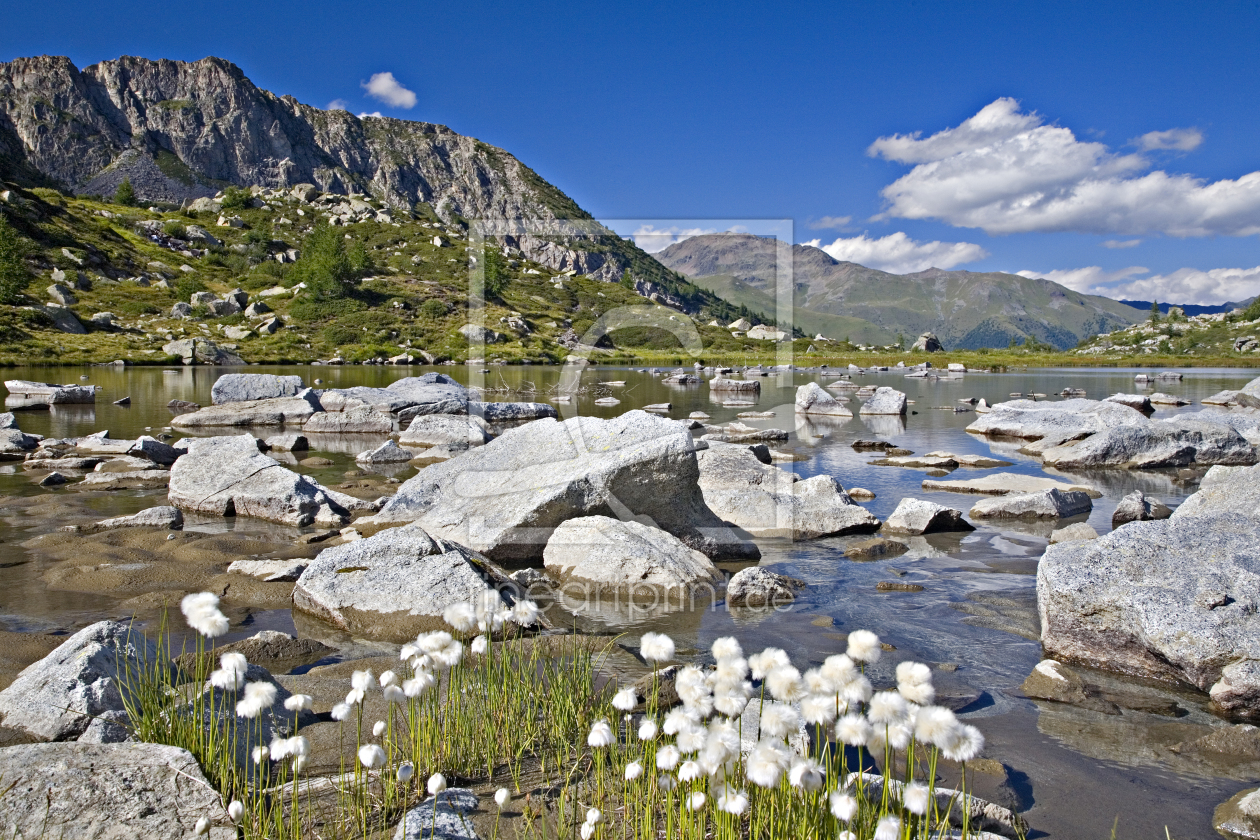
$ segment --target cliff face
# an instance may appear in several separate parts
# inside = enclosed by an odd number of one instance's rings
[[[213,57],[191,62],[124,57],[78,70],[66,57],[41,56],[0,63],[0,179],[58,187],[71,192],[109,195],[128,177],[142,200],[176,202],[210,195],[229,185],[279,188],[309,183],[328,193],[368,193],[408,211],[418,202],[429,204],[442,219],[520,219],[546,232],[556,231],[556,219],[591,221],[591,216],[509,153],[436,124],[375,117],[361,119],[345,111],[324,111],[258,88],[233,63]],[[615,282],[629,269],[643,294],[656,293],[661,302],[692,311],[721,304],[662,267],[632,244],[595,225],[601,235],[593,239],[521,237],[508,242],[554,270],[570,270]]]

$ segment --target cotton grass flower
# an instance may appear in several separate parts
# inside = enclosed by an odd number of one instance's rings
[[[779,701],[789,703],[798,702],[806,696],[806,690],[799,671],[795,668],[790,666],[781,666],[768,673],[765,679],[766,687],[774,698]]]
[[[906,719],[909,714],[909,706],[901,695],[892,691],[880,691],[871,698],[868,716],[872,724],[885,725],[897,723]]]
[[[942,749],[942,753],[949,759],[953,761],[968,761],[979,755],[984,745],[984,736],[975,726],[965,725],[957,729],[956,743]]]
[[[848,830],[843,830],[837,836],[837,840],[858,840],[858,836],[853,832]]]
[[[211,673],[209,680],[213,687],[226,691],[238,691],[245,685],[248,665],[245,655],[237,652],[224,653],[220,658],[220,668]]]
[[[598,823],[602,816],[602,812],[597,808],[591,807],[588,810],[584,821],[593,825]]]
[[[689,811],[696,812],[703,810],[707,801],[706,794],[700,791],[695,791],[687,797],[687,807]]]
[[[354,671],[351,678],[351,689],[366,693],[373,684],[373,674],[371,670],[365,670],[361,671]]]
[[[284,706],[288,711],[298,712],[311,709],[313,704],[313,697],[305,694],[295,694],[285,699]]]
[[[476,615],[472,604],[466,602],[448,606],[443,613],[443,618],[445,622],[459,632],[466,633],[471,632],[476,625]]]
[[[637,731],[637,735],[641,741],[652,741],[656,739],[659,732],[659,728],[656,722],[650,719],[644,719]]]
[[[871,631],[863,630],[858,630],[851,633],[848,638],[847,654],[853,661],[872,664],[878,661],[881,655],[882,651],[878,636]]]
[[[665,717],[662,730],[667,735],[674,735],[696,723],[696,718],[689,711],[684,708],[671,710]]]
[[[194,828],[194,833],[196,836],[200,836],[208,834],[210,827],[210,822],[208,818],[203,816],[198,819]]]
[[[385,765],[386,760],[386,755],[383,749],[379,745],[371,744],[365,744],[358,751],[358,757],[361,764],[368,770],[375,770]]]
[[[625,768],[624,775],[626,781],[633,781],[637,779],[643,774],[644,768],[642,763],[636,760],[628,763]]]
[[[234,800],[227,806],[227,812],[230,820],[235,824],[239,824],[244,814],[244,804],[239,800]]]
[[[510,800],[510,791],[506,788],[501,788],[496,791],[493,797],[497,807],[501,810],[505,807]]]
[[[681,754],[677,747],[670,745],[666,745],[658,750],[655,758],[655,762],[658,769],[666,771],[672,771],[678,764],[681,758]]]
[[[900,685],[916,685],[931,682],[931,670],[926,664],[909,661],[904,661],[897,665],[895,673],[896,682]]]
[[[377,721],[373,726],[372,730],[373,736],[379,738],[386,732],[387,728],[385,721]]]
[[[514,623],[522,627],[530,627],[537,623],[538,618],[540,614],[540,610],[537,604],[530,600],[521,600],[514,605],[511,611],[510,620]]]
[[[899,840],[901,832],[901,821],[898,817],[889,815],[881,818],[877,824],[874,836],[874,840]]]
[[[724,789],[717,799],[717,807],[722,812],[738,816],[743,814],[748,810],[749,804],[748,797],[740,790]]]
[[[846,702],[853,705],[869,702],[873,695],[873,688],[869,680],[864,676],[860,675],[839,688],[839,696]]]
[[[902,794],[902,801],[908,811],[913,814],[921,816],[926,815],[929,802],[929,790],[927,786],[918,782],[912,782],[904,787]]]
[[[489,643],[487,637],[484,635],[478,635],[472,642],[470,646],[471,652],[475,655],[480,655],[485,653],[489,648]]]
[[[746,762],[746,773],[748,780],[759,787],[767,789],[774,788],[778,783],[783,772],[787,767],[791,757],[784,750],[772,743],[761,741],[749,755]]]
[[[644,634],[641,639],[640,646],[641,655],[646,660],[652,662],[661,662],[673,659],[675,652],[675,644],[669,636],[659,633],[650,632]]]
[[[880,750],[886,745],[895,750],[903,750],[908,746],[913,734],[913,727],[906,722],[901,722],[894,724],[873,727],[869,743],[870,750]]]
[[[252,760],[254,764],[258,765],[268,761],[271,752],[267,746],[257,746],[252,749],[251,754]]]
[[[238,716],[249,719],[255,718],[265,709],[273,705],[276,699],[277,693],[276,685],[263,681],[257,681],[246,684],[244,691],[244,696],[237,704],[236,712]]]
[[[788,772],[789,785],[810,792],[820,790],[825,780],[825,773],[823,768],[816,760],[805,758],[794,760]]]
[[[736,638],[732,637],[722,637],[715,640],[712,645],[711,651],[715,659],[720,662],[724,660],[734,659],[743,657],[742,647]]]
[[[708,736],[706,730],[698,725],[681,731],[677,734],[676,743],[681,753],[688,755],[696,753],[704,748]]]
[[[386,702],[390,704],[398,704],[405,703],[407,698],[403,689],[397,685],[389,685],[384,690],[383,695]]]
[[[701,777],[702,771],[698,763],[692,760],[689,760],[682,763],[678,772],[678,777],[680,781],[685,782],[695,781]]]
[[[587,739],[588,746],[598,749],[610,746],[615,742],[616,738],[607,720],[599,719],[592,727]]]
[[[386,688],[398,682],[397,674],[391,670],[387,670],[380,675],[378,682],[382,689]]]
[[[917,740],[925,744],[941,745],[954,743],[954,732],[959,726],[957,719],[953,712],[946,708],[938,706],[928,706],[917,711],[915,717],[915,736]]]
[[[748,661],[741,657],[718,659],[714,673],[715,684],[720,683],[726,683],[743,681],[748,676]]]
[[[837,698],[833,695],[812,695],[801,701],[801,712],[805,722],[814,725],[829,724],[837,718]]]
[[[447,782],[445,777],[440,773],[436,773],[431,775],[427,782],[427,789],[430,795],[436,796],[447,788]]]
[[[215,638],[226,633],[230,625],[228,619],[218,610],[219,598],[214,593],[202,592],[187,595],[181,601],[181,610],[189,626],[200,634],[208,638]]]
[[[580,826],[579,833],[581,840],[591,840],[595,832],[595,825],[590,823],[584,823]]]
[[[760,722],[762,732],[774,738],[785,738],[799,729],[801,722],[801,716],[792,706],[782,703],[769,703],[763,709]]]
[[[406,697],[413,698],[420,696],[425,691],[436,683],[436,679],[431,674],[422,671],[418,673],[412,678],[404,682],[402,688]]]
[[[343,703],[338,703],[333,706],[330,713],[332,720],[340,722],[343,721],[350,716],[352,712],[352,708],[349,704]]]
[[[638,703],[638,698],[636,690],[632,687],[627,687],[618,691],[614,696],[612,700],[613,707],[623,712],[629,712],[635,708]]]
[[[854,796],[838,790],[831,793],[828,798],[830,811],[834,817],[842,822],[849,822],[857,812],[858,802]]]
[[[300,755],[295,757],[291,765],[292,769],[295,773],[299,773],[306,768],[310,761],[310,757],[307,755]]]
[[[818,671],[830,682],[834,690],[858,677],[858,669],[853,660],[847,654],[839,654],[828,657]]]
[[[753,678],[759,680],[764,680],[768,674],[776,668],[790,666],[790,660],[785,651],[777,648],[767,648],[760,653],[749,656],[748,662]]]
[[[452,641],[444,648],[432,654],[435,664],[444,669],[450,669],[458,665],[462,657],[463,647],[458,641]]]
[[[354,706],[362,703],[365,698],[365,693],[363,689],[358,688],[354,688],[346,694],[345,703],[350,706]]]
[[[934,689],[931,683],[922,683],[918,684],[898,684],[898,693],[910,703],[922,706],[931,703],[934,698]]]
[[[414,765],[410,762],[403,762],[398,768],[396,772],[396,779],[401,784],[406,784],[414,777]]]
[[[836,724],[835,732],[837,740],[849,746],[860,747],[867,744],[871,735],[871,726],[861,714],[848,714],[841,718]]]
[[[677,785],[677,780],[672,776],[667,774],[658,777],[657,783],[659,789],[665,792],[672,791]]]

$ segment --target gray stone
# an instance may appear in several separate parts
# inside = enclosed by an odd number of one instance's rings
[[[1235,512],[1260,519],[1260,467],[1235,467],[1213,466],[1203,477],[1198,491],[1185,499],[1172,515],[1173,520],[1215,512]]]
[[[1112,518],[1112,525],[1113,529],[1132,521],[1146,521],[1168,518],[1172,513],[1171,509],[1156,499],[1148,498],[1138,489],[1123,498],[1117,506]]]
[[[846,557],[864,560],[871,560],[886,557],[894,557],[904,553],[909,549],[906,544],[892,540],[877,537],[853,543],[846,547],[844,553]]]
[[[105,519],[90,525],[76,526],[66,526],[67,530],[88,533],[92,533],[123,528],[142,527],[158,528],[168,530],[181,530],[184,522],[182,513],[175,507],[161,506],[146,509],[133,515]]]
[[[206,291],[191,293],[190,300],[191,305],[196,306],[206,306],[219,300],[213,293]]]
[[[193,338],[170,341],[162,347],[162,351],[168,355],[181,357],[184,364],[233,365],[237,366],[245,364],[244,360],[235,354],[217,345],[209,339]]]
[[[224,337],[234,341],[240,341],[251,337],[255,335],[254,331],[248,327],[229,326],[222,330]]]
[[[51,319],[56,330],[69,334],[82,335],[87,333],[87,329],[83,325],[69,308],[55,304],[37,305],[28,308],[42,313]]]
[[[94,386],[60,385],[22,380],[9,380],[4,382],[10,397],[19,399],[29,404],[59,405],[64,404],[95,404],[95,390]]]
[[[309,442],[305,436],[294,433],[287,433],[268,437],[264,441],[268,449],[276,451],[305,451],[309,449]]]
[[[89,320],[94,326],[106,328],[112,327],[117,318],[112,312],[100,312],[92,315]]]
[[[1195,419],[1231,427],[1250,443],[1254,446],[1260,446],[1260,411],[1253,409],[1236,409],[1223,411],[1213,408],[1209,408],[1192,415]]]
[[[374,520],[378,522],[418,521],[435,536],[460,542],[497,560],[538,560],[553,529],[566,520],[580,516],[613,514],[620,518],[650,518],[655,524],[711,558],[760,556],[755,546],[738,538],[706,505],[697,483],[699,474],[694,440],[684,424],[636,410],[612,419],[578,417],[562,422],[544,418],[509,430],[491,442],[445,462],[429,466],[403,484]]]
[[[18,430],[19,428],[15,415],[11,412],[0,413],[0,430]]]
[[[795,474],[761,461],[748,446],[714,444],[697,454],[700,489],[709,508],[722,519],[758,537],[785,537],[793,539],[810,539],[822,536],[875,531],[880,521],[859,505],[855,504],[831,476],[821,475],[799,482]]]
[[[399,642],[425,631],[449,628],[442,619],[443,611],[450,605],[467,601],[478,593],[512,584],[504,571],[482,556],[458,544],[430,536],[418,523],[383,530],[371,537],[324,549],[300,576],[293,593],[294,607],[358,636]]]
[[[269,374],[226,374],[216,379],[211,390],[212,404],[220,404],[272,399],[286,397],[295,397],[303,391],[305,386],[300,376],[280,376]]]
[[[910,498],[903,498],[895,510],[884,523],[883,530],[917,535],[932,532],[953,531],[969,531],[975,528],[964,520],[960,511],[926,501]]]
[[[259,452],[256,439],[249,435],[197,439],[193,441],[187,453],[171,468],[168,493],[169,503],[184,510],[223,516],[248,516],[300,527],[312,525],[342,525],[348,521],[352,512],[375,509],[374,504],[325,488],[313,479],[288,470],[273,459]]]
[[[572,589],[583,594],[613,593],[635,599],[650,599],[653,603],[686,600],[703,587],[713,593],[723,577],[704,554],[688,547],[675,537],[656,528],[633,521],[623,521],[604,516],[588,516],[567,520],[554,529],[544,551],[544,565],[549,576],[568,592]]]
[[[910,349],[926,352],[943,352],[944,349],[938,338],[932,332],[925,332],[919,336],[913,344]]]
[[[331,389],[321,392],[321,400],[331,412],[358,405],[368,405],[380,411],[397,414],[401,422],[423,414],[466,414],[468,409],[469,397],[468,390],[446,374],[430,373],[417,377],[409,377],[395,381],[385,388],[358,386],[346,389]]]
[[[390,434],[394,429],[394,421],[390,416],[368,406],[357,406],[340,411],[327,411],[315,414],[308,419],[304,426],[304,433],[352,434]]]
[[[1232,427],[1207,421],[1190,414],[1146,423],[1142,425],[1116,426],[1097,433],[1076,444],[1049,448],[1042,453],[1045,464],[1064,469],[1081,469],[1101,467],[1114,467],[1136,469],[1198,465],[1251,465],[1257,462],[1254,447]]]
[[[300,396],[226,403],[221,405],[207,406],[193,412],[176,416],[171,423],[174,428],[184,429],[227,427],[280,426],[302,426],[322,412],[322,407],[312,391],[306,390]]]
[[[251,304],[244,310],[244,314],[249,317],[257,317],[272,312],[271,308],[265,303],[260,300]]]
[[[248,294],[242,289],[238,287],[223,296],[223,300],[227,301],[229,300],[234,302],[243,310],[248,304]]]
[[[967,432],[989,435],[1015,437],[1033,440],[1045,438],[1060,442],[1077,439],[1121,425],[1143,425],[1150,422],[1141,412],[1118,403],[1083,399],[1071,399],[1054,402],[1018,399],[995,405],[966,428]]]
[[[1097,531],[1087,523],[1079,522],[1051,532],[1049,539],[1051,545],[1063,542],[1092,540],[1098,538]]]
[[[195,758],[186,750],[170,746],[142,743],[81,744],[27,744],[0,749],[0,776],[6,781],[0,797],[0,835],[13,838],[44,837],[66,840],[183,840],[192,837],[197,820],[207,817],[217,824],[206,836],[211,840],[229,840],[236,837],[216,792],[202,772]]]
[[[1148,415],[1153,412],[1152,400],[1148,396],[1137,394],[1130,394],[1118,393],[1104,399],[1107,402],[1112,402],[1127,406]]]
[[[800,413],[846,417],[852,417],[852,413],[845,405],[823,389],[815,382],[811,382],[798,388],[795,400],[795,410]]]
[[[1002,495],[1012,493],[1031,493],[1049,489],[1056,489],[1064,492],[1077,490],[1087,492],[1093,499],[1103,495],[1097,489],[1084,485],[1066,483],[1044,476],[1033,476],[1010,473],[997,473],[974,479],[960,480],[945,480],[927,479],[922,482],[922,489],[958,493],[974,493],[990,495]]]
[[[233,299],[226,300],[216,300],[211,302],[206,305],[208,310],[208,317],[224,317],[241,313],[244,309]]]
[[[904,415],[906,411],[907,399],[905,394],[889,387],[880,386],[870,398],[859,409],[860,415]]]
[[[155,489],[168,486],[171,473],[163,470],[146,469],[121,472],[91,472],[79,482],[71,486],[73,490],[81,490]]]
[[[526,421],[545,418],[558,418],[558,413],[554,406],[543,403],[526,402],[528,403],[469,403],[467,411],[472,415],[478,415],[488,423],[501,423]]]
[[[285,322],[279,318],[272,318],[261,323],[258,327],[258,331],[262,334],[273,335],[285,326]]]
[[[1022,519],[1045,518],[1066,518],[1089,513],[1092,509],[1092,502],[1088,494],[1081,491],[1061,491],[1054,488],[1033,493],[1019,494],[1008,494],[982,500],[976,503],[969,512],[972,518],[1018,518]]]
[[[469,815],[478,808],[478,798],[472,790],[460,788],[451,788],[425,800],[406,813],[395,831],[394,840],[479,840]]]
[[[1167,394],[1160,392],[1156,392],[1149,395],[1149,400],[1152,405],[1163,405],[1182,406],[1191,404],[1190,400],[1177,396]]]
[[[1260,840],[1260,788],[1255,789],[1245,789],[1218,806],[1213,813],[1212,824],[1217,833],[1231,840]]]
[[[66,484],[69,480],[66,476],[54,471],[43,477],[39,482],[39,486],[46,487],[56,487]]]
[[[1251,381],[1241,389],[1242,393],[1255,398],[1260,399],[1260,376]]]
[[[227,572],[242,574],[258,578],[266,582],[295,582],[310,563],[305,560],[266,560],[242,559],[233,561],[227,568]]]
[[[752,566],[735,573],[727,584],[726,601],[728,607],[770,608],[793,602],[798,591],[804,588],[806,584],[800,580],[771,572],[761,566]]]
[[[709,388],[712,392],[757,395],[761,393],[761,383],[757,380],[735,380],[718,376],[709,381]],[[702,419],[708,419],[707,415]],[[799,389],[798,391],[798,402],[799,400]]]
[[[37,449],[39,440],[16,429],[0,429],[0,460],[19,460],[25,458],[26,454]]]
[[[76,739],[86,730],[92,717],[110,711],[125,711],[119,667],[135,672],[156,660],[156,647],[138,631],[120,622],[100,621],[79,631],[42,659],[27,667],[0,695],[0,714],[6,727],[21,730],[41,740],[60,741]]]
[[[485,422],[479,417],[472,415],[429,414],[415,417],[406,430],[401,433],[399,441],[403,445],[430,446],[458,443],[466,443],[472,445],[482,445],[490,440]]]
[[[458,329],[458,332],[466,338],[471,343],[480,343],[491,344],[496,342],[500,338],[499,334],[480,325],[468,324]]]
[[[415,453],[398,446],[394,441],[390,440],[373,449],[359,453],[355,459],[357,463],[370,464],[405,463],[415,458]]]
[[[63,306],[71,306],[78,303],[77,298],[69,288],[60,284],[52,284],[46,290],[49,297],[57,303]]]

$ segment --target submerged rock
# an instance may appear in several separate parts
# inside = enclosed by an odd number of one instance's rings
[[[884,538],[872,538],[850,544],[844,551],[846,557],[863,560],[872,560],[887,557],[894,557],[905,553],[908,549],[907,544]]]
[[[218,825],[204,835],[212,840],[230,840],[236,837],[215,789],[204,776],[195,758],[186,749],[149,743],[87,744],[23,744],[0,750],[0,776],[5,782],[0,797],[0,835],[16,838],[39,836],[64,840],[183,840],[193,836],[197,821],[205,816]]]
[[[1213,814],[1212,823],[1213,827],[1220,835],[1237,840],[1257,840],[1260,836],[1260,788],[1243,790],[1216,808]]]
[[[449,461],[428,466],[404,484],[373,520],[377,522],[418,522],[435,536],[465,544],[496,560],[538,560],[554,528],[570,518],[593,515],[648,517],[659,527],[712,558],[758,558],[756,546],[742,540],[707,507],[699,487],[695,443],[683,423],[632,410],[616,418],[577,417],[561,422],[544,418],[510,430],[484,446],[473,449]]]
[[[41,740],[52,741],[75,740],[86,731],[93,718],[108,712],[125,712],[121,666],[124,674],[129,667],[135,674],[148,663],[156,663],[156,648],[136,630],[120,622],[100,621],[75,633],[47,656],[26,668],[0,695],[0,714],[6,727],[21,730]]]
[[[1117,506],[1112,518],[1112,525],[1113,529],[1132,521],[1146,521],[1168,518],[1172,513],[1171,509],[1158,500],[1146,497],[1140,490],[1136,490],[1123,498]]]
[[[982,500],[972,507],[969,514],[974,518],[1066,518],[1089,513],[1092,509],[1092,501],[1087,493],[1080,491],[1061,491],[1054,488],[1033,493],[1004,495]]]
[[[960,511],[930,502],[911,498],[903,498],[895,510],[884,523],[884,530],[915,535],[927,533],[949,531],[971,531],[975,528],[965,521]]]
[[[325,488],[312,478],[288,470],[273,459],[259,452],[256,439],[249,435],[197,439],[191,443],[187,454],[176,462],[169,475],[168,500],[179,509],[223,516],[248,516],[300,527],[316,524],[345,524],[353,511],[374,510],[374,504]]]
[[[921,485],[924,490],[995,495],[1034,493],[1050,489],[1058,490],[1062,492],[1084,491],[1094,499],[1103,495],[1097,489],[1084,485],[1066,483],[1046,476],[1033,476],[1010,473],[997,473],[974,479],[960,480],[924,480]]]
[[[356,462],[362,464],[403,463],[409,461],[415,457],[415,453],[398,446],[394,441],[390,440],[380,446],[368,451],[363,452],[356,456]]]
[[[60,385],[22,380],[10,380],[3,382],[10,397],[29,405],[95,404],[95,387],[90,385]]]
[[[121,528],[146,527],[174,530],[182,529],[184,520],[182,514],[176,507],[160,506],[147,509],[130,516],[116,517],[102,520],[90,525],[66,526],[66,530],[88,533],[93,533]]]
[[[544,550],[544,565],[548,574],[570,596],[590,590],[590,594],[610,593],[655,601],[685,600],[699,588],[707,587],[714,594],[723,577],[706,556],[659,529],[633,521],[623,521],[603,516],[588,516],[568,520],[554,530]]]
[[[726,600],[727,606],[759,608],[770,608],[794,602],[797,591],[807,586],[803,581],[769,571],[761,566],[752,566],[735,573],[727,584]]]
[[[293,592],[294,607],[354,634],[368,638],[401,641],[424,631],[448,629],[441,614],[450,605],[468,601],[480,592],[515,585],[500,568],[464,546],[429,535],[419,523],[385,530],[368,538],[324,549],[300,576]]]
[[[1099,535],[1088,523],[1079,522],[1051,532],[1049,539],[1050,544],[1065,542],[1097,539]]]

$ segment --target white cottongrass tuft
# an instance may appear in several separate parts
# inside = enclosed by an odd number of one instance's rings
[[[702,771],[697,761],[689,760],[682,763],[679,769],[678,774],[679,780],[683,782],[690,782],[699,779],[702,774]]]
[[[843,822],[849,822],[857,812],[858,804],[856,797],[838,790],[831,793],[828,800],[831,813],[837,819]]]
[[[895,673],[896,682],[900,685],[916,685],[931,682],[931,670],[926,664],[909,661],[905,661],[898,664]]]
[[[284,700],[284,706],[287,710],[297,712],[311,709],[313,704],[313,697],[305,694],[294,694]]]
[[[239,800],[234,800],[227,806],[227,812],[230,819],[234,824],[239,824],[244,814],[244,804]]]
[[[434,796],[447,789],[447,782],[445,777],[440,773],[435,773],[428,778],[427,789],[430,794]]]
[[[769,673],[777,668],[790,666],[790,660],[785,651],[777,648],[767,648],[760,653],[748,657],[748,662],[753,678],[759,680],[764,680]]]
[[[824,677],[832,684],[834,690],[858,677],[858,669],[853,660],[847,654],[837,654],[827,658],[819,670]]]
[[[958,735],[956,743],[947,748],[941,748],[945,757],[953,761],[968,761],[979,755],[984,745],[984,736],[975,726],[965,725],[957,729]]]
[[[580,826],[579,833],[581,840],[591,840],[595,832],[595,825],[590,823],[584,823]]]
[[[825,780],[825,773],[823,767],[817,761],[807,758],[798,758],[791,765],[788,775],[789,783],[794,787],[810,792],[820,790]]]
[[[637,779],[643,774],[644,768],[641,762],[636,760],[628,763],[625,768],[625,777],[626,781],[633,781]]]
[[[597,808],[591,807],[588,810],[584,821],[593,825],[598,823],[602,816],[602,812]]]
[[[354,706],[362,703],[365,697],[365,691],[356,687],[346,694],[345,703],[350,706]]]
[[[641,654],[645,660],[652,662],[660,662],[667,661],[673,658],[675,653],[675,645],[672,639],[665,634],[649,632],[644,634],[641,639],[640,646]]]
[[[271,752],[267,746],[257,746],[252,749],[251,754],[253,763],[257,765],[268,761]]]
[[[351,683],[352,689],[366,693],[373,683],[373,673],[369,670],[354,671],[351,678]]]
[[[417,673],[414,677],[404,682],[402,688],[406,697],[411,698],[417,697],[436,683],[436,679],[430,674],[422,671]]]
[[[686,708],[678,708],[672,710],[666,714],[662,730],[667,735],[675,735],[679,732],[695,724],[697,719]]]
[[[931,703],[934,698],[934,688],[931,683],[920,683],[916,684],[898,684],[898,693],[910,703],[922,706]]]
[[[386,755],[383,749],[379,745],[371,744],[365,744],[358,751],[358,757],[361,764],[366,768],[370,770],[378,769],[384,765],[386,761]]]
[[[382,689],[386,688],[398,682],[397,674],[391,670],[387,670],[380,675],[378,682]]]
[[[590,732],[588,735],[587,742],[590,747],[597,749],[612,745],[616,739],[614,734],[607,720],[601,719],[594,723]]]
[[[614,696],[612,700],[613,707],[624,712],[629,712],[636,707],[638,703],[637,692],[633,687],[629,686],[618,691]]]
[[[470,646],[471,652],[475,655],[485,654],[489,647],[489,643],[488,638],[484,635],[478,635],[472,642]]]
[[[704,748],[708,735],[703,727],[697,725],[680,731],[676,738],[676,744],[682,754],[689,755],[698,752]]]
[[[198,819],[194,828],[194,833],[196,836],[200,836],[208,834],[210,827],[210,822],[208,818],[203,816]]]
[[[643,741],[652,741],[656,739],[659,732],[659,728],[657,723],[650,719],[644,719],[637,731],[638,738]]]
[[[386,732],[387,728],[385,721],[377,721],[373,726],[372,730],[373,736],[379,738]]]
[[[858,630],[851,633],[848,638],[847,655],[855,662],[874,663],[879,660],[882,650],[878,636],[871,631],[863,630]]]
[[[739,682],[745,680],[749,671],[748,661],[740,656],[718,660],[714,674],[716,683],[724,683]]]
[[[878,751],[886,745],[895,750],[903,750],[908,746],[913,733],[913,727],[908,722],[900,722],[895,724],[887,724],[883,726],[877,726],[873,728],[869,744],[871,750]]]
[[[925,744],[943,745],[954,743],[955,731],[959,725],[956,717],[952,711],[946,708],[938,706],[928,706],[917,711],[915,717],[915,738]]]
[[[858,840],[857,836],[854,832],[847,830],[843,830],[838,833],[837,840]]]
[[[396,772],[396,779],[401,784],[406,784],[414,777],[414,765],[410,762],[403,762],[398,768]]]
[[[799,671],[791,666],[782,666],[776,668],[768,673],[765,679],[765,685],[775,699],[787,703],[798,702],[806,696],[806,690]]]
[[[331,718],[335,721],[343,721],[351,715],[352,708],[349,704],[343,703],[338,703],[333,706],[330,713]]]
[[[208,638],[215,638],[224,634],[229,628],[229,620],[218,610],[219,598],[214,593],[208,592],[188,594],[181,600],[181,610],[189,626],[200,634]]]
[[[840,687],[839,692],[842,699],[851,704],[858,704],[867,702],[873,697],[873,688],[868,678],[860,675]]]
[[[871,726],[861,714],[847,714],[836,723],[836,739],[842,743],[850,746],[859,747],[867,744],[871,735]]]
[[[237,704],[236,712],[238,716],[249,719],[253,718],[274,704],[277,694],[276,685],[263,681],[250,682],[245,686],[243,698]]]
[[[299,755],[294,758],[291,766],[295,773],[301,772],[309,764],[310,758],[308,755]]]
[[[749,781],[758,786],[766,789],[775,788],[790,759],[790,754],[775,744],[763,741],[755,747],[746,760],[746,774]]]
[[[384,690],[383,695],[386,702],[392,704],[400,704],[405,702],[407,698],[404,689],[397,685],[389,685]]]
[[[875,694],[871,699],[868,717],[873,724],[882,725],[894,724],[905,720],[909,714],[909,707],[905,699],[895,691],[882,691]]]
[[[695,791],[688,796],[687,803],[688,810],[695,812],[703,810],[707,801],[706,794],[700,791]]]
[[[762,732],[774,738],[784,738],[798,730],[801,724],[801,716],[792,706],[782,703],[770,703],[765,705],[761,715],[760,726]]]
[[[749,804],[748,798],[744,792],[727,788],[722,791],[717,800],[717,806],[720,811],[737,816],[743,814],[748,810]]]
[[[901,832],[901,819],[892,815],[881,818],[877,824],[874,836],[874,840],[899,840]]]
[[[671,745],[667,745],[657,750],[655,761],[657,768],[661,770],[670,771],[674,769],[679,763],[681,756],[680,752],[677,747]]]
[[[906,808],[910,813],[921,816],[926,815],[929,802],[929,790],[927,786],[919,782],[912,782],[904,787],[902,794],[902,799]]]
[[[832,695],[812,695],[801,701],[801,712],[804,719],[807,723],[815,725],[828,724],[836,719],[838,710],[836,697]]]
[[[530,600],[521,600],[516,603],[511,610],[510,619],[513,623],[523,627],[527,627],[535,625],[540,614],[540,610],[537,604]]]
[[[459,632],[464,633],[470,632],[476,627],[476,615],[472,604],[466,602],[448,606],[443,613],[443,618],[445,622]]]
[[[743,653],[742,648],[738,640],[733,637],[722,637],[715,640],[712,645],[711,650],[714,657],[718,661],[741,658],[743,657]]]
[[[510,800],[510,791],[506,788],[500,788],[495,793],[493,797],[497,807],[502,810]]]

